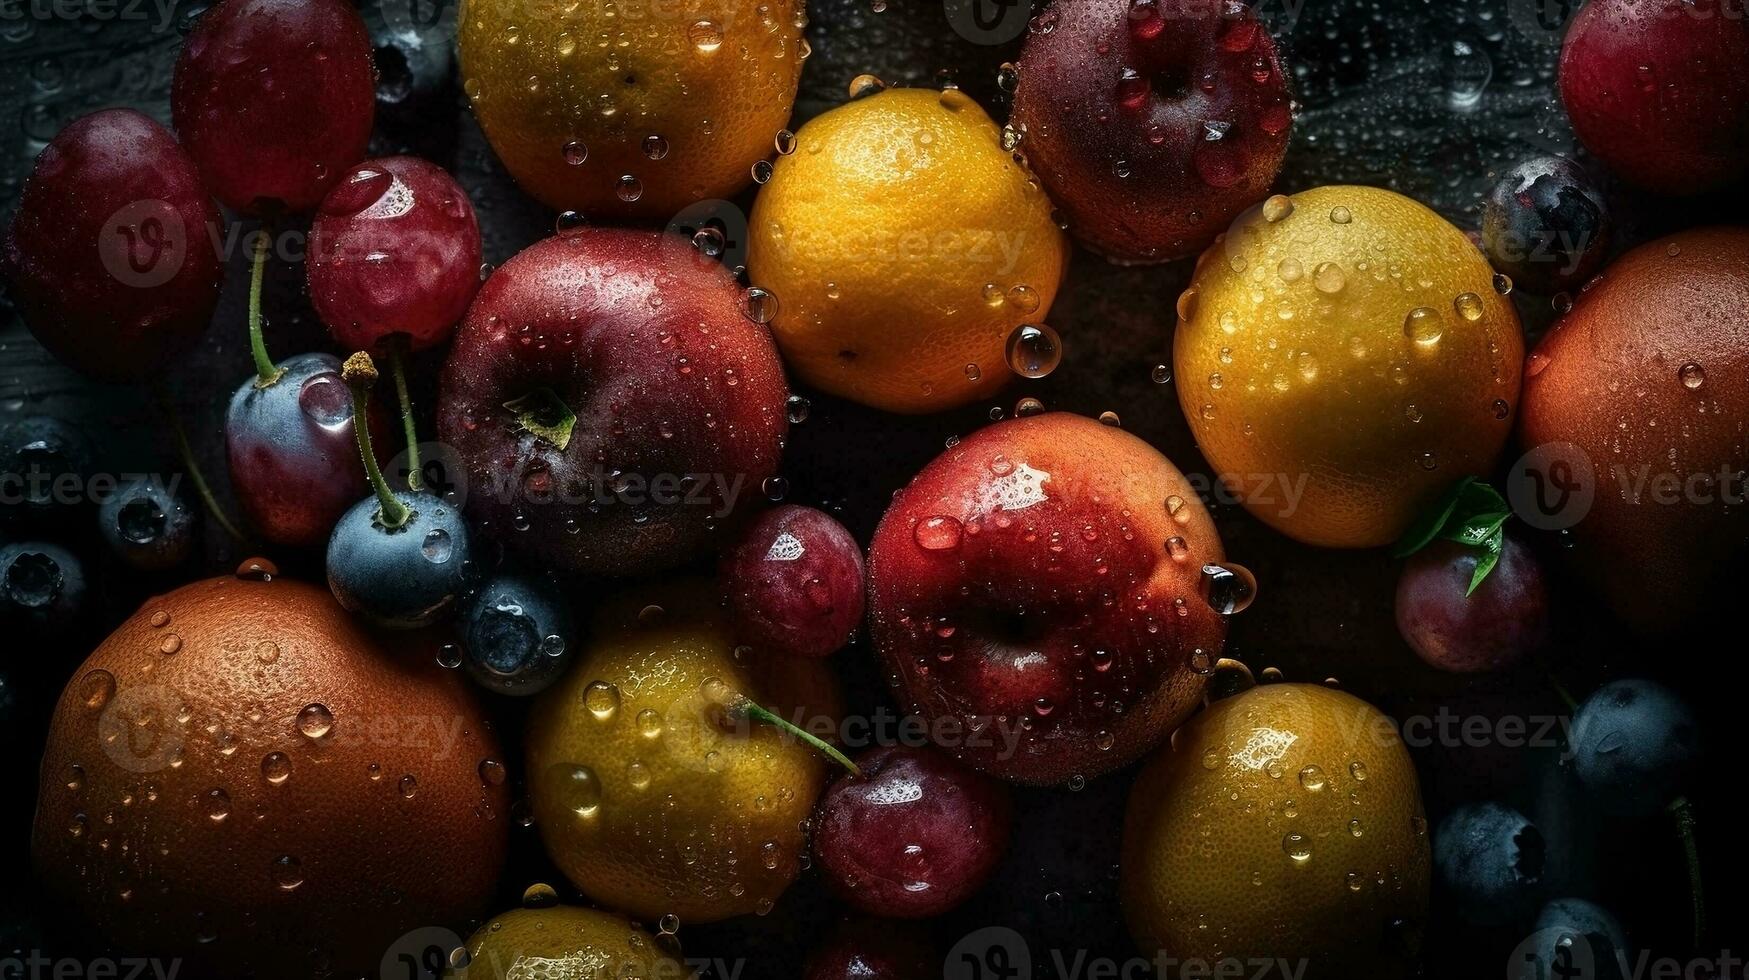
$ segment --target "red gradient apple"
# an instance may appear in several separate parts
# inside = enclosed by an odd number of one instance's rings
[[[1272,39],[1248,6],[1233,0],[1185,4],[1167,0],[1059,0],[1035,20],[1021,56],[1010,125],[1022,135],[1019,147],[1068,221],[1068,231],[1086,246],[1119,262],[1163,262],[1199,252],[1241,212],[1263,198],[1277,175],[1288,144],[1292,119],[1289,88]]]
[[[128,380],[148,375],[204,332],[218,299],[221,268],[214,243],[220,214],[201,184],[193,162],[168,130],[145,115],[129,109],[107,109],[81,117],[62,130],[41,153],[20,198],[16,216],[0,244],[0,267],[27,327],[59,361],[101,380]]]
[[[443,372],[437,424],[441,438],[456,449],[468,476],[468,509],[485,530],[532,563],[591,576],[637,575],[671,568],[704,553],[741,505],[776,473],[788,428],[785,379],[769,332],[744,314],[745,292],[721,266],[701,264],[686,239],[657,233],[584,228],[535,243],[500,266],[482,287],[459,329]]]
[[[1674,195],[1702,193],[1723,188],[1749,172],[1749,24],[1741,4],[1717,0],[1593,0],[1581,7],[1568,30],[1559,64],[1559,89],[1575,132],[1585,147],[1625,181],[1655,192]]]
[[[1210,604],[1207,567],[1223,562],[1223,549],[1213,522],[1184,475],[1149,445],[1122,430],[1073,414],[1053,413],[1001,422],[978,431],[936,459],[895,496],[874,537],[869,558],[871,635],[903,705],[923,717],[936,743],[976,767],[1010,781],[1053,785],[1118,769],[1154,746],[1194,709],[1224,641],[1225,621]]]
[[[738,640],[766,651],[792,656],[825,657],[844,646],[861,620],[866,606],[864,565],[861,547],[842,524],[818,509],[786,504],[766,512],[748,525],[734,546],[725,552],[719,566],[719,576],[730,610]]]

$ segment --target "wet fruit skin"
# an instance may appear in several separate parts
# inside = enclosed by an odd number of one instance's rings
[[[1546,846],[1540,831],[1521,814],[1501,803],[1464,804],[1445,816],[1435,832],[1433,853],[1439,881],[1461,917],[1485,925],[1504,925],[1520,922],[1531,914],[1542,898]]]
[[[325,556],[328,586],[343,608],[385,629],[414,629],[432,624],[449,612],[465,587],[473,558],[469,528],[454,507],[428,492],[397,492],[394,497],[411,512],[406,524],[392,529],[383,524],[379,499],[373,494],[358,502],[339,519],[330,535]]]
[[[677,945],[669,945],[623,917],[613,913],[572,906],[514,909],[494,917],[467,940],[464,964],[457,966],[453,957],[444,980],[507,980],[525,976],[593,978],[643,977],[658,978],[691,976],[691,969],[681,962]]]
[[[831,886],[847,903],[874,915],[904,918],[929,918],[959,906],[983,885],[1004,853],[1010,834],[1012,805],[1006,787],[933,748],[902,745],[879,746],[855,757],[862,777],[840,777],[827,791],[816,810],[814,844],[820,866]]]
[[[1022,134],[1020,146],[1066,219],[1070,233],[1093,250],[1123,263],[1160,262],[1188,256],[1205,247],[1237,214],[1264,198],[1283,161],[1291,130],[1290,92],[1270,33],[1244,3],[1199,3],[1178,11],[1172,2],[1137,5],[1127,0],[1076,0],[1057,4],[1034,21],[1021,57],[1010,126]]]
[[[103,500],[98,506],[98,526],[100,535],[115,554],[134,569],[145,572],[165,571],[187,560],[195,544],[196,516],[181,495],[154,476],[128,482]]]
[[[1609,253],[1614,224],[1607,198],[1586,169],[1565,157],[1540,155],[1520,160],[1505,173],[1484,199],[1480,232],[1482,248],[1494,268],[1509,276],[1516,286],[1542,295],[1578,288],[1596,272]]]
[[[352,168],[324,198],[311,229],[307,266],[311,301],[340,346],[348,350],[380,350],[385,339],[402,334],[414,351],[446,343],[480,284],[481,240],[476,214],[467,195],[444,169],[417,157],[395,156],[368,160]]]
[[[0,625],[35,635],[62,631],[74,626],[85,609],[89,591],[83,563],[71,552],[56,544],[27,541],[0,545]]]
[[[842,923],[833,929],[824,942],[810,953],[804,969],[804,980],[925,980],[942,969],[940,954],[912,928],[889,919],[864,918]]]
[[[109,940],[126,951],[189,957],[189,969],[223,975],[306,976],[313,952],[337,971],[374,972],[385,948],[408,928],[478,916],[498,881],[506,853],[509,798],[498,743],[460,677],[383,650],[320,588],[272,575],[271,580],[224,577],[196,582],[149,601],[102,643],[76,672],[56,707],[45,755],[32,845],[40,879],[80,908]]]
[[[465,0],[457,21],[457,43],[464,89],[492,147],[523,190],[554,209],[581,211],[591,219],[668,219],[696,200],[728,197],[751,183],[754,164],[776,154],[776,137],[788,121],[800,77],[802,3],[784,0],[754,7],[730,0],[699,0],[676,6],[584,4],[567,12],[562,24],[526,0]],[[619,38],[610,52],[598,39]]]
[[[549,577],[501,568],[477,587],[464,594],[459,615],[459,632],[466,669],[478,684],[498,694],[520,696],[536,694],[560,678],[576,655],[579,636],[574,619],[560,586]]]
[[[862,549],[847,529],[823,511],[798,505],[785,505],[768,510],[753,521],[719,563],[719,578],[726,594],[737,638],[762,654],[825,657],[845,646],[862,619],[865,608],[865,579]]]
[[[218,298],[221,268],[213,241],[221,216],[201,184],[193,162],[164,127],[133,109],[107,109],[82,117],[65,127],[41,153],[20,197],[17,212],[0,245],[0,269],[27,327],[58,360],[98,380],[121,381],[147,376],[205,331]]]
[[[1686,231],[1641,245],[1613,262],[1537,346],[1526,363],[1524,404],[1519,435],[1522,450],[1541,450],[1521,478],[1550,524],[1569,528],[1571,567],[1598,589],[1615,613],[1640,632],[1657,633],[1677,629],[1707,605],[1731,560],[1749,545],[1749,521],[1741,504],[1749,462],[1740,421],[1749,411],[1749,240],[1749,229],[1711,228]]]
[[[1415,770],[1389,719],[1358,698],[1318,684],[1263,685],[1220,700],[1189,721],[1144,769],[1130,793],[1121,862],[1123,910],[1132,934],[1145,954],[1158,950],[1179,960],[1254,962],[1260,955],[1304,964],[1306,978],[1409,976],[1427,914],[1429,861],[1426,827]]]
[[[977,768],[1010,781],[1043,785],[1093,777],[1128,764],[1155,745],[1195,708],[1224,641],[1225,623],[1205,599],[1201,568],[1224,558],[1216,527],[1185,477],[1159,453],[1131,434],[1077,415],[1052,413],[998,423],[979,430],[933,461],[896,495],[874,536],[869,556],[870,632],[902,705],[924,717],[937,744]]]
[[[816,750],[762,722],[728,722],[712,696],[724,690],[740,693],[791,721],[836,723],[838,698],[832,677],[820,661],[786,657],[741,663],[709,583],[682,580],[613,597],[600,611],[574,667],[534,701],[526,741],[529,800],[546,849],[554,864],[591,900],[651,922],[669,913],[685,922],[709,922],[769,909],[796,876],[807,844],[802,827],[826,781],[826,760]]]
[[[311,211],[350,167],[364,157],[374,120],[375,78],[368,33],[355,8],[341,0],[224,0],[200,17],[176,61],[171,93],[174,127],[199,168],[206,188],[229,208],[250,215],[296,214]]]
[[[84,511],[85,489],[94,473],[92,444],[84,431],[66,420],[44,415],[29,415],[0,424],[0,490],[9,502],[0,509],[0,526],[41,528],[61,524]]]
[[[459,331],[444,368],[438,412],[439,437],[456,448],[470,479],[469,513],[514,552],[536,565],[595,575],[633,575],[671,568],[702,553],[734,514],[776,471],[788,428],[785,377],[767,331],[741,314],[742,291],[727,271],[695,263],[690,245],[678,236],[591,228],[537,242],[499,267],[484,284]],[[546,392],[556,395],[577,418],[566,446],[518,429],[517,413],[504,405]]]
[[[886,411],[915,414],[945,410],[992,394],[1011,377],[1004,344],[1017,327],[1046,319],[1071,251],[1052,218],[1050,201],[1031,174],[1002,148],[999,128],[979,106],[958,90],[892,89],[847,103],[811,121],[796,134],[796,152],[779,158],[772,177],[756,198],[749,228],[748,272],[752,283],[776,295],[771,328],[791,372],[813,387]]]
[[[1408,560],[1397,583],[1394,614],[1400,634],[1422,660],[1439,669],[1463,673],[1507,669],[1544,645],[1550,634],[1548,589],[1541,567],[1532,552],[1514,536],[1508,535],[1497,565],[1473,592],[1468,592],[1480,550],[1447,541],[1438,541]]]
[[[1517,313],[1493,283],[1494,272],[1465,235],[1425,206],[1386,190],[1354,186],[1324,186],[1270,201],[1242,217],[1226,235],[1200,257],[1190,285],[1179,299],[1174,361],[1179,401],[1203,452],[1220,476],[1239,485],[1244,504],[1258,518],[1299,541],[1325,547],[1376,547],[1392,542],[1457,479],[1489,472],[1509,434],[1519,394],[1523,341]]]
[[[1599,0],[1578,11],[1568,28],[1559,64],[1559,89],[1576,135],[1588,150],[1626,181],[1657,193],[1677,195],[1702,193],[1726,187],[1749,170],[1749,80],[1740,69],[1749,58],[1749,28],[1739,10],[1724,2],[1687,3],[1676,0]]]
[[[1576,713],[1570,739],[1575,769],[1591,800],[1608,813],[1642,819],[1657,813],[1672,802],[1696,774],[1702,752],[1700,726],[1692,710],[1678,695],[1661,685],[1641,679],[1625,679],[1609,683],[1589,697]]]

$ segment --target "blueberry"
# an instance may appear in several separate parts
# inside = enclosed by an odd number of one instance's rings
[[[194,541],[194,514],[182,498],[155,478],[131,480],[101,502],[98,509],[100,534],[115,554],[134,569],[151,572],[163,571],[181,564],[191,553]]]
[[[529,695],[542,690],[562,674],[578,644],[573,617],[557,586],[549,579],[518,572],[501,572],[493,576],[463,602],[462,631],[467,669],[479,684],[502,695]]]
[[[452,604],[464,587],[470,556],[470,540],[467,526],[453,507],[427,492],[393,492],[393,498],[408,511],[404,521],[390,521],[384,518],[382,501],[375,495],[362,500],[343,515],[330,536],[326,562],[328,583],[341,606],[382,627],[398,629],[418,628],[436,621]]]
[[[92,447],[83,433],[72,424],[47,416],[28,416],[0,426],[0,515],[35,522],[61,519],[75,511],[82,502],[92,467]]]
[[[1511,975],[1517,980],[1622,980],[1629,948],[1625,932],[1617,919],[1604,908],[1584,899],[1561,898],[1548,902],[1538,915],[1530,939],[1517,950]]]
[[[38,542],[23,542],[0,547],[0,619],[12,624],[44,632],[62,629],[73,624],[85,606],[87,586],[82,564],[72,553],[56,545]]]
[[[1607,253],[1613,225],[1603,193],[1583,168],[1564,157],[1544,155],[1521,160],[1502,177],[1485,198],[1481,223],[1482,247],[1493,266],[1528,291],[1546,295],[1582,285],[1600,266]]]
[[[1518,812],[1497,802],[1465,805],[1451,811],[1438,827],[1432,846],[1437,879],[1454,901],[1459,915],[1479,925],[1502,925],[1528,918],[1540,898],[1544,869],[1545,845],[1540,831]]]
[[[1668,689],[1648,680],[1631,679],[1612,682],[1596,691],[1578,710],[1571,735],[1575,769],[1581,781],[1603,810],[1629,818],[1646,816],[1673,802],[1694,768],[1701,749],[1699,727],[1688,705]]]

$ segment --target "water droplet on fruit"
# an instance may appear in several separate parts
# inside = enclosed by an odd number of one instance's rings
[[[522,907],[530,909],[539,909],[555,907],[559,902],[558,892],[549,884],[537,882],[528,886],[523,893],[521,900]]]
[[[1048,376],[1060,364],[1062,353],[1060,339],[1052,328],[1044,324],[1022,324],[1011,333],[1006,344],[1006,356],[1012,370],[1024,378],[1037,379]]]
[[[1481,297],[1472,292],[1465,292],[1454,298],[1454,309],[1465,320],[1472,322],[1480,320],[1485,310]]]
[[[1428,307],[1418,307],[1411,310],[1405,317],[1403,329],[1405,335],[1419,347],[1428,348],[1438,344],[1443,334],[1443,323],[1437,311]]]
[[[582,142],[573,140],[563,145],[562,155],[566,164],[572,166],[580,166],[586,162],[588,157],[588,151],[586,145]]]
[[[206,794],[205,803],[205,812],[211,822],[216,823],[223,823],[231,812],[232,807],[231,800],[227,792],[221,788],[213,788]]]
[[[1330,210],[1329,218],[1332,223],[1340,225],[1348,225],[1352,220],[1352,212],[1347,206],[1337,205]]]
[[[1326,778],[1322,769],[1315,765],[1308,765],[1301,769],[1298,775],[1299,781],[1303,788],[1311,792],[1320,792],[1326,785]]]
[[[951,516],[939,515],[926,518],[918,522],[914,529],[914,540],[920,549],[933,552],[950,551],[958,548],[963,540],[963,526],[959,520]]]
[[[744,317],[754,323],[763,325],[770,324],[776,317],[779,308],[778,297],[773,293],[760,287],[749,287],[743,296],[741,302],[741,311]]]
[[[297,858],[288,855],[277,858],[272,865],[271,876],[275,885],[282,891],[292,891],[297,889],[304,881],[301,864]]]
[[[250,557],[240,563],[234,573],[236,578],[249,581],[270,582],[280,573],[277,567],[271,560],[259,557]]]
[[[1274,223],[1284,219],[1293,213],[1294,205],[1291,199],[1284,195],[1277,194],[1269,197],[1264,201],[1261,207],[1261,215],[1266,222]]]
[[[330,710],[322,703],[311,703],[301,709],[296,719],[296,728],[309,739],[321,739],[331,731],[334,723],[334,718]]]
[[[715,53],[724,42],[724,32],[719,25],[709,19],[702,19],[693,23],[687,30],[688,38],[698,52],[705,54]]]
[[[565,238],[585,231],[588,222],[581,213],[568,210],[560,213],[555,220],[555,234]]]
[[[587,686],[584,696],[584,705],[591,715],[599,721],[607,721],[614,717],[618,710],[621,702],[620,692],[616,685],[602,680],[594,680]]]
[[[1498,295],[1509,295],[1513,289],[1513,283],[1509,276],[1502,273],[1495,273],[1492,278],[1491,283],[1493,288]]]
[[[1296,832],[1285,835],[1282,842],[1283,851],[1295,864],[1304,864],[1309,861],[1312,856],[1312,847],[1310,839],[1305,835]]]
[[[633,175],[628,174],[620,177],[616,186],[616,196],[621,200],[627,203],[634,203],[642,197],[643,187],[641,181]]]
[[[885,84],[880,78],[872,74],[861,74],[852,79],[848,86],[848,97],[853,100],[877,93],[885,89]]]
[[[1244,611],[1255,600],[1257,589],[1255,578],[1248,569],[1235,563],[1216,564],[1212,563],[1203,565],[1202,577],[1206,587],[1208,604],[1217,612],[1223,615],[1233,615]]]
[[[430,531],[426,534],[421,544],[421,554],[429,562],[433,564],[443,564],[450,560],[453,553],[453,542],[451,536],[446,530],[439,528]]]
[[[790,395],[786,403],[786,413],[790,423],[800,425],[808,419],[811,408],[811,400],[799,395]]]
[[[1320,292],[1327,294],[1335,294],[1340,292],[1346,284],[1345,276],[1340,267],[1332,262],[1323,262],[1316,267],[1313,274],[1313,285]]]
[[[275,751],[264,756],[261,763],[261,772],[264,779],[272,785],[282,785],[287,781],[292,771],[292,764],[290,758],[283,752]]]
[[[782,129],[776,135],[774,139],[774,148],[779,155],[792,155],[797,148],[796,135],[792,130]]]
[[[1685,364],[1679,369],[1678,376],[1682,385],[1689,390],[1697,390],[1705,384],[1706,374],[1701,364],[1690,362]]]
[[[116,691],[116,681],[112,673],[107,670],[99,668],[86,673],[81,681],[81,693],[83,701],[89,710],[98,711],[107,706]]]
[[[489,787],[502,785],[507,780],[507,771],[505,766],[499,761],[490,758],[481,760],[477,768],[477,773],[482,784]]]
[[[550,777],[561,803],[579,817],[589,819],[598,815],[602,800],[602,793],[599,780],[593,770],[586,766],[571,764],[559,764]]]
[[[397,789],[402,797],[410,799],[415,796],[417,792],[418,784],[416,777],[411,774],[404,774],[398,782]]]
[[[324,371],[305,379],[299,388],[298,403],[305,416],[319,426],[331,431],[336,430],[348,424],[352,418],[351,392],[336,372]]]

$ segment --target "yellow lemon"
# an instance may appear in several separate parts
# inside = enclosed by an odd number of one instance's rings
[[[515,978],[573,978],[577,980],[682,977],[691,973],[679,960],[677,946],[670,937],[656,938],[619,915],[579,907],[555,906],[540,908],[520,908],[497,916],[476,931],[466,944],[466,955],[452,955],[445,980],[511,980]]]
[[[839,710],[829,671],[818,661],[788,658],[770,666],[742,663],[707,583],[682,582],[621,596],[605,605],[578,663],[533,705],[527,732],[527,769],[531,807],[550,857],[579,889],[599,903],[651,921],[672,913],[685,922],[706,922],[769,909],[798,872],[807,841],[802,827],[827,779],[827,759],[802,741],[737,709],[750,701],[809,727]]]
[[[1518,401],[1524,348],[1520,320],[1485,259],[1462,232],[1419,203],[1390,191],[1358,186],[1327,186],[1268,200],[1241,217],[1199,260],[1190,285],[1179,300],[1174,354],[1179,400],[1205,456],[1257,517],[1298,540],[1319,546],[1366,547],[1390,543],[1456,479],[1488,473],[1511,430]]]
[[[583,211],[587,216],[668,218],[695,201],[731,195],[751,182],[753,166],[771,155],[793,107],[805,54],[803,0],[771,0],[756,4],[735,0],[463,0],[459,15],[457,42],[464,87],[485,134],[505,166],[525,191],[553,208]]]
[[[1070,249],[1052,218],[1050,202],[1032,175],[1003,148],[999,128],[973,100],[956,90],[893,89],[840,106],[810,121],[797,135],[797,151],[781,158],[755,203],[749,245],[749,277],[778,300],[773,332],[790,370],[813,387],[888,411],[915,413],[943,410],[990,395],[1011,376],[1005,346],[1019,325],[1043,322],[1056,293]]]
[[[1216,702],[1181,728],[1147,766],[1130,792],[1121,862],[1123,908],[1132,933],[1145,952],[1210,963],[1280,961],[1306,967],[1306,979],[1365,977],[1374,980],[1407,976],[1427,913],[1430,858],[1426,822],[1413,764],[1389,719],[1354,696],[1318,684],[1263,685]]]

